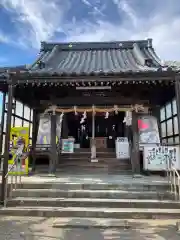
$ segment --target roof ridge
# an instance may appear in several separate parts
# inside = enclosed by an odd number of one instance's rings
[[[56,46],[58,46],[60,50],[67,50],[72,49],[72,50],[76,49],[77,50],[96,49],[107,49],[116,48],[114,49],[121,48],[133,48],[133,46],[135,43],[139,45],[140,48],[147,47],[152,47],[152,39],[148,38],[150,39],[142,40],[136,40],[118,41],[112,41],[94,42],[41,42],[41,51],[50,51]]]

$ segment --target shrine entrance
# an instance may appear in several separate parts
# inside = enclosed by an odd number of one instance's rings
[[[116,113],[112,112],[113,113],[96,113],[95,116],[94,132],[94,136],[96,139],[96,145],[97,149],[100,148],[115,148],[115,141],[117,137],[124,137],[125,135],[125,125],[123,122],[125,116],[125,112],[120,112]],[[73,112],[67,114],[66,118],[68,130],[68,136],[73,137],[77,146],[78,144],[80,148],[90,148],[91,146],[91,141],[93,133],[92,132],[93,128],[92,119],[92,113],[84,113],[75,115]]]

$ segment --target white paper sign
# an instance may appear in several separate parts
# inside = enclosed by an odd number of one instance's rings
[[[62,139],[62,153],[74,153],[74,140],[72,139]]]
[[[116,158],[119,159],[128,159],[130,157],[129,154],[129,143],[127,138],[125,138],[119,137],[121,138],[117,138],[116,143]]]
[[[158,171],[165,170],[169,167],[174,167],[178,170],[180,170],[179,148],[180,147],[174,146],[175,147],[165,146],[160,146],[158,147],[144,147],[143,158],[144,164],[144,168],[145,170]]]

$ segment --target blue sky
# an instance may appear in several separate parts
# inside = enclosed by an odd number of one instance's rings
[[[180,7],[179,0],[87,0],[0,0],[0,66],[26,64],[31,64],[35,59],[39,51],[41,41],[98,41],[119,40],[140,39],[153,38],[153,44],[159,56],[164,60],[180,60]]]
[[[153,38],[153,44],[158,54],[162,60],[180,60],[180,5],[179,0],[0,0],[0,66],[27,64],[31,64],[37,57],[40,47],[40,41],[100,41],[121,40],[140,39]]]
[[[36,58],[39,52],[41,41],[58,41],[63,42],[70,41],[102,41],[140,39],[153,38],[153,44],[158,54],[162,60],[180,60],[180,7],[179,0],[88,0],[0,0],[0,66],[31,64]],[[0,100],[3,98],[0,95]]]

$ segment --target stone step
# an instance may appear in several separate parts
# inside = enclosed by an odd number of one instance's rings
[[[109,153],[113,152],[114,153],[115,152],[115,148],[97,148],[96,150],[99,154],[99,152],[102,153]],[[74,149],[75,153],[83,153],[83,152],[87,153],[91,153],[91,149],[89,148],[78,148],[80,149],[76,148]]]
[[[55,218],[50,226],[54,228],[84,228],[82,229],[91,228],[98,228],[104,229],[108,228],[111,232],[112,227],[114,229],[118,229],[127,230],[129,229],[137,231],[138,230],[150,229],[150,233],[152,230],[152,228],[157,227],[164,228],[168,229],[168,225],[172,230],[174,234],[174,231],[180,232],[178,230],[179,219],[150,219],[152,220],[144,219],[127,219],[123,220],[121,219],[101,218],[74,218],[72,217],[68,218],[64,218],[60,217],[62,218]],[[133,232],[130,238],[124,238],[127,240],[134,239],[133,237],[132,239]],[[115,230],[115,235],[114,237],[117,236]],[[120,239],[125,239],[120,236]],[[114,239],[111,235],[111,239]]]
[[[142,192],[151,191],[168,191],[170,188],[168,184],[167,183],[161,184],[155,183],[151,184],[145,183],[140,183],[140,179],[138,184],[137,178],[131,181],[133,182],[127,183],[120,182],[114,183],[107,183],[99,182],[98,179],[89,178],[89,181],[93,182],[91,183],[76,183],[76,179],[75,178],[73,183],[72,181],[73,179],[69,182],[57,182],[59,181],[55,179],[57,178],[51,180],[51,177],[49,177],[49,182],[47,177],[46,180],[47,181],[39,182],[37,177],[37,183],[33,182],[31,183],[30,181],[25,183],[22,183],[19,187],[19,188],[24,189],[44,189],[70,190],[105,190],[103,191],[110,190],[121,190],[126,192],[129,191],[144,191]],[[43,173],[41,177],[46,177],[49,175],[47,174],[43,175]],[[66,181],[65,177],[64,181]],[[63,175],[62,178],[63,179]]]
[[[72,161],[66,160],[68,161],[59,163],[58,167],[61,168],[64,166],[69,167],[74,166],[72,167],[80,168],[84,167],[91,168],[111,168],[115,167],[122,168],[129,166],[127,167],[131,167],[131,166],[129,162],[111,162],[111,160],[108,161],[110,162],[100,162],[98,159],[98,162],[92,162],[89,160],[90,161],[86,161],[79,163],[77,159],[77,161]]]
[[[12,207],[19,206],[26,207],[30,206],[30,207],[34,206],[47,207],[77,207],[90,208],[88,207],[97,208],[102,208],[100,207],[107,208],[151,208],[153,205],[153,208],[164,209],[180,209],[180,201],[162,200],[137,199],[110,199],[88,198],[48,198],[50,197],[45,198],[41,198],[33,197],[35,198],[23,197],[17,197],[8,201],[8,206]]]
[[[57,167],[56,174],[69,174],[69,175],[74,173],[75,171],[78,175],[79,174],[83,172],[83,173],[88,175],[89,174],[102,174],[102,173],[110,175],[111,174],[128,175],[132,175],[132,170],[128,168],[126,169],[121,169],[113,168],[115,169],[101,168],[96,168],[90,167],[92,168],[86,167],[87,168],[75,167],[68,167],[64,166],[66,167],[58,168]],[[38,168],[36,169],[35,173],[38,174],[48,174],[48,166],[46,169]]]
[[[172,199],[172,197],[169,193],[165,192],[156,192],[146,191],[142,192],[134,191],[112,190],[71,190],[45,189],[17,189],[12,192],[12,196],[15,197],[24,197],[37,198],[37,199],[41,197],[44,198],[93,198],[124,199]]]
[[[78,158],[83,160],[84,157],[84,159],[88,158],[87,159],[91,157],[91,152],[86,152],[88,153],[84,152],[80,153],[81,152],[77,153],[76,152],[74,153],[68,154],[62,153],[59,157],[60,161],[62,159],[69,159]],[[114,152],[98,152],[96,153],[97,157],[102,158],[112,158],[116,159],[116,153]]]
[[[132,229],[136,223],[133,223],[132,219],[131,221],[117,219],[101,218],[71,218],[73,217],[67,218],[62,217],[60,218],[56,218],[52,223],[52,227],[55,228],[84,228],[82,229],[91,228],[99,228],[104,229],[109,228],[107,229],[114,228],[118,228],[127,229],[131,228]],[[173,221],[174,225],[176,224],[176,221],[174,220],[170,220]]]
[[[65,163],[61,165],[57,168],[57,171],[62,171],[66,170],[71,171],[81,170],[81,173],[83,170],[83,174],[85,172],[90,172],[95,171],[97,172],[98,170],[102,172],[118,172],[126,170],[130,170],[131,168],[132,167],[128,164],[124,165],[120,165],[116,164],[116,165],[95,163],[88,163],[82,164],[78,166],[76,165],[78,164]]]
[[[56,174],[69,174],[69,175],[74,173],[75,171],[78,175],[79,174],[83,172],[83,173],[88,175],[91,174],[105,174],[112,175],[110,174],[128,175],[132,175],[132,171],[129,167],[119,168],[113,168],[109,169],[106,167],[102,168],[102,167],[95,168],[97,167],[79,167],[69,166],[65,166],[60,168],[60,167],[56,169]],[[37,174],[48,174],[49,170],[48,167],[46,168],[37,168],[35,172]]]
[[[77,156],[72,156],[74,157],[66,158],[60,158],[59,160],[59,164],[66,163],[73,163],[77,165],[83,164],[86,163],[91,163],[91,166],[93,162],[91,162],[91,158],[85,157],[81,157],[81,158]],[[111,157],[107,156],[109,157],[104,158],[104,157],[102,158],[97,156],[98,163],[97,161],[97,163],[101,164],[105,164],[105,163],[110,165],[111,163],[111,165],[115,164],[120,165],[131,164],[129,159],[125,159],[119,160],[115,158]]]
[[[27,216],[50,217],[64,217],[93,218],[102,218],[125,219],[156,219],[160,218],[167,219],[180,218],[180,209],[160,209],[154,208],[150,209],[138,208],[96,208],[68,207],[66,208],[54,207],[25,207],[19,206],[17,207],[11,207],[3,208],[5,207],[0,208],[0,215],[17,216]]]

